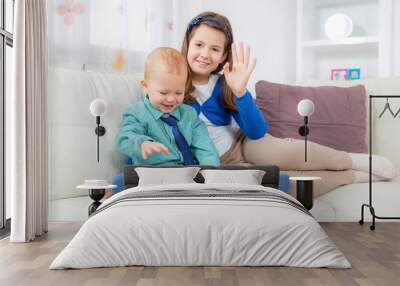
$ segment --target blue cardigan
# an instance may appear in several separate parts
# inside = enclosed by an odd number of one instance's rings
[[[196,101],[191,105],[198,113],[202,112],[207,119],[216,126],[221,126],[230,125],[233,117],[246,137],[254,140],[262,138],[267,133],[269,128],[268,123],[257,106],[249,91],[248,91],[241,97],[234,97],[234,100],[237,106],[238,110],[237,112],[231,111],[224,106],[223,98],[221,95],[222,89],[221,76],[217,82],[210,97],[201,105]]]

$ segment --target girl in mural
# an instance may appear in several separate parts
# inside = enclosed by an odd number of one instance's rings
[[[223,164],[249,163],[259,165],[271,164],[279,166],[281,170],[328,170],[341,171],[339,177],[337,171],[334,176],[325,176],[318,187],[324,192],[344,184],[351,184],[357,179],[352,169],[368,172],[368,154],[352,154],[337,150],[311,142],[309,146],[309,160],[304,162],[304,144],[302,140],[276,138],[268,134],[268,125],[247,88],[248,81],[256,65],[256,60],[250,57],[250,47],[242,43],[237,46],[234,42],[231,24],[225,16],[212,12],[203,12],[191,20],[188,24],[182,46],[182,52],[186,58],[189,70],[189,74],[185,96],[185,103],[192,105],[197,111],[201,119],[206,123],[210,135],[216,146]],[[390,167],[391,163],[383,157],[377,157],[373,159]],[[323,175],[321,171],[315,171],[313,175]],[[381,175],[378,169],[376,175]]]

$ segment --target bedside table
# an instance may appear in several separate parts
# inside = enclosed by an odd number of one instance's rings
[[[320,177],[290,177],[289,179],[292,181],[296,181],[296,197],[298,201],[300,201],[307,210],[311,210],[313,206],[313,183],[315,180],[319,180],[322,178]]]
[[[100,200],[103,198],[107,189],[113,189],[117,187],[116,185],[112,185],[108,184],[106,180],[85,180],[85,183],[82,185],[78,185],[77,188],[80,189],[87,189],[88,191],[89,197],[94,201],[88,208],[88,213],[89,217],[93,212],[95,212],[97,209],[101,204]]]

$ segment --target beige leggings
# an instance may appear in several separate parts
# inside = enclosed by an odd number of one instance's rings
[[[304,153],[304,141],[295,139],[288,138],[282,139],[266,134],[263,138],[256,140],[252,140],[246,139],[243,144],[243,155],[246,162],[256,165],[277,165],[280,169],[292,176],[319,176],[323,180],[316,181],[314,187],[314,197],[317,197],[342,185],[349,184],[354,182],[354,173],[351,169],[352,163],[350,156],[345,151],[338,151],[332,148],[311,142],[307,143],[308,154],[307,155],[307,162],[305,162]],[[294,191],[294,184],[292,184],[292,195]]]
[[[266,134],[262,139],[254,140],[246,139],[243,144],[243,154],[246,161],[252,164],[259,165],[265,165],[269,164],[276,165],[282,170],[336,170],[334,171],[351,169],[352,163],[350,156],[345,151],[338,151],[332,148],[308,141],[307,144],[307,162],[305,162],[304,153],[304,141],[295,139],[288,138],[282,139]]]

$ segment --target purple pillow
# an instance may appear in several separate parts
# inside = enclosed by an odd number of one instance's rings
[[[304,122],[303,117],[298,114],[297,109],[297,104],[303,99],[309,99],[313,101],[315,106],[315,112],[309,119],[310,134],[307,138],[311,141],[340,150],[357,153],[367,153],[368,151],[365,140],[366,124],[366,111],[365,102],[366,94],[365,87],[361,85],[346,88],[329,86],[313,87],[306,87],[278,84],[265,81],[259,81],[256,85],[256,101],[270,125],[269,133],[274,136],[280,138],[295,138],[300,139],[305,138],[299,135],[298,129]]]

